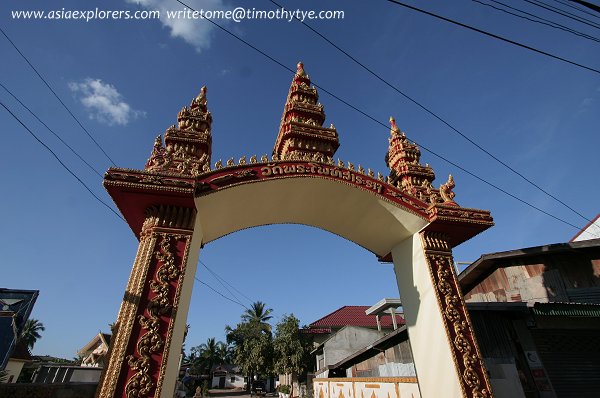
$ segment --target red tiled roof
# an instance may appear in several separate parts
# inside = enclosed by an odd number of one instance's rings
[[[368,315],[364,312],[371,307],[368,306],[345,306],[310,324],[310,328],[324,328],[335,327],[356,326],[376,328],[377,324],[375,315]],[[386,314],[381,316],[380,317],[381,326],[385,328],[391,328],[393,325],[391,316]],[[398,325],[402,325],[405,323],[403,318],[399,315],[396,315]]]
[[[318,328],[308,327],[310,328],[301,329],[301,333],[312,334],[328,334],[332,332],[331,328]]]

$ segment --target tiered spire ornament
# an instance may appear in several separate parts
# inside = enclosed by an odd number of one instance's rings
[[[210,165],[212,138],[211,132],[212,116],[207,107],[206,87],[202,87],[199,95],[193,99],[189,108],[184,106],[177,116],[178,124],[167,129],[164,136],[164,148],[160,136],[156,139],[153,151],[145,167],[145,170],[167,172],[195,176],[199,174]]]
[[[435,189],[432,183],[435,178],[435,174],[432,168],[427,164],[424,167],[420,162],[420,158],[421,154],[420,149],[415,143],[409,141],[404,133],[397,126],[394,118],[390,117],[390,122],[391,128],[389,142],[389,148],[385,158],[386,163],[390,169],[390,174],[388,178],[389,183],[399,188],[403,191],[410,195],[432,204],[439,203],[450,205],[456,205],[453,199],[455,195],[452,190],[455,185],[452,177],[450,174],[448,182],[442,185],[439,189]]]
[[[327,160],[332,159],[339,145],[338,135],[334,126],[322,127],[325,120],[324,107],[318,101],[317,88],[311,86],[310,78],[304,69],[302,62],[298,62],[297,71],[293,79],[286,102],[276,143],[272,154],[281,160],[302,159],[306,158]]]

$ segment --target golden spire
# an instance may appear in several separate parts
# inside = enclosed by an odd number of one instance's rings
[[[303,64],[300,60],[297,65],[297,70],[296,75],[301,76],[306,76],[306,72],[304,70]]]
[[[199,94],[192,102],[192,104],[203,105],[207,105],[207,101],[206,94],[207,90],[206,86],[202,86],[202,87]]]
[[[399,134],[401,133],[400,129],[397,126],[394,117],[390,116],[389,120],[391,127],[391,133],[394,134],[394,133]]]

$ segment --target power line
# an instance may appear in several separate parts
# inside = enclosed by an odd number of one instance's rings
[[[0,31],[32,69],[43,82],[71,116],[100,150],[114,167],[115,163],[110,157],[107,153],[102,147],[94,138],[91,134],[83,125],[79,120],[71,111],[57,94],[54,90],[42,75],[38,71],[34,66],[15,44],[0,26]]]
[[[199,260],[199,263],[205,267],[221,284],[235,299],[239,300],[238,297],[225,286],[220,282],[223,281],[229,286],[247,299],[250,303],[254,303],[254,300],[250,299],[249,297],[229,283],[226,279],[223,278],[207,266],[203,261]]]
[[[31,130],[2,102],[0,102],[0,105],[20,124],[32,135],[34,139],[50,152],[54,157],[61,165],[70,174],[100,203],[107,208],[119,218],[125,222],[124,218],[120,215],[111,207],[105,202],[101,199],[79,178],[59,157],[51,148],[47,145]]]
[[[495,9],[514,16],[526,20],[544,25],[570,33],[593,41],[600,42],[600,39],[582,32],[573,29],[553,21],[551,21],[533,14],[516,8],[501,2],[493,0],[489,0],[494,3],[499,4],[503,6],[526,15],[532,16],[534,19],[521,15],[512,12],[495,6],[491,4],[485,3],[479,0],[471,0],[485,6]]]
[[[567,11],[564,11],[557,7],[551,6],[539,1],[523,0],[528,3],[547,10],[551,12],[555,13],[584,24],[595,28],[600,30],[600,25],[592,21],[582,17],[576,15]]]
[[[382,77],[332,41],[315,29],[303,21],[296,18],[295,19],[354,62],[380,81],[410,101],[445,125],[481,151],[512,172],[531,185],[546,195],[567,208],[590,223],[591,220],[552,194],[547,191],[517,170],[483,147],[468,136],[452,125],[447,121],[424,105],[416,100]],[[284,7],[273,0],[268,0],[278,7],[282,8]]]
[[[600,16],[597,15],[589,12],[590,11],[584,10],[578,7],[563,1],[559,0],[553,0],[558,3],[574,9],[585,14],[592,16],[596,18],[600,18]],[[600,7],[596,6],[598,10],[600,13]]]
[[[102,174],[101,174],[76,151],[55,132],[44,122],[28,107],[17,97],[2,83],[0,81],[0,86],[10,95],[23,107],[40,123],[62,143],[97,175],[101,178],[103,178]]]
[[[238,301],[232,299],[224,295],[220,292],[215,289],[208,284],[199,279],[195,276],[194,275],[194,279],[198,282],[204,285],[219,295],[227,300],[239,305],[245,308],[245,309],[249,309],[248,308]]]
[[[584,0],[568,0],[577,3],[585,7],[593,10],[599,13],[600,13],[600,6],[597,5],[586,1]]]
[[[479,176],[437,153],[433,151],[425,146],[413,141],[416,144],[431,154],[471,176],[476,179],[514,199],[554,219],[572,227],[579,231],[581,228],[562,219],[528,202],[501,188]],[[293,74],[297,72],[245,40],[237,35],[208,18],[204,19],[236,39],[240,41],[270,60]],[[313,82],[313,85],[354,110],[358,112],[367,118],[387,129],[390,127],[353,105],[319,85]],[[180,0],[175,0],[192,11],[197,11],[189,6]]]
[[[515,41],[465,24],[453,20],[428,11],[406,4],[396,0],[385,0],[389,2],[436,18],[465,28],[482,34],[529,50],[572,65],[600,74],[600,70],[590,67],[581,64],[564,58]]]

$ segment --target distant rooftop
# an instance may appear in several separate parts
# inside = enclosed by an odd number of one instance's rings
[[[459,283],[463,292],[467,293],[495,271],[499,267],[514,266],[517,259],[524,261],[530,258],[537,258],[545,256],[554,256],[558,254],[571,253],[580,253],[593,252],[597,253],[600,249],[600,239],[592,239],[588,240],[574,241],[564,243],[559,243],[495,253],[485,254],[461,272],[458,276]]]
[[[599,214],[592,220],[573,237],[570,241],[571,242],[586,240],[596,239],[600,238],[600,214]]]
[[[368,315],[365,313],[371,306],[344,306],[316,321],[310,324],[310,328],[340,328],[346,326],[357,326],[373,328],[377,328],[377,323],[375,315]],[[382,327],[387,328],[392,328],[393,324],[391,316],[381,316],[380,322]],[[399,325],[403,325],[405,322],[401,315],[396,315],[397,321]]]

